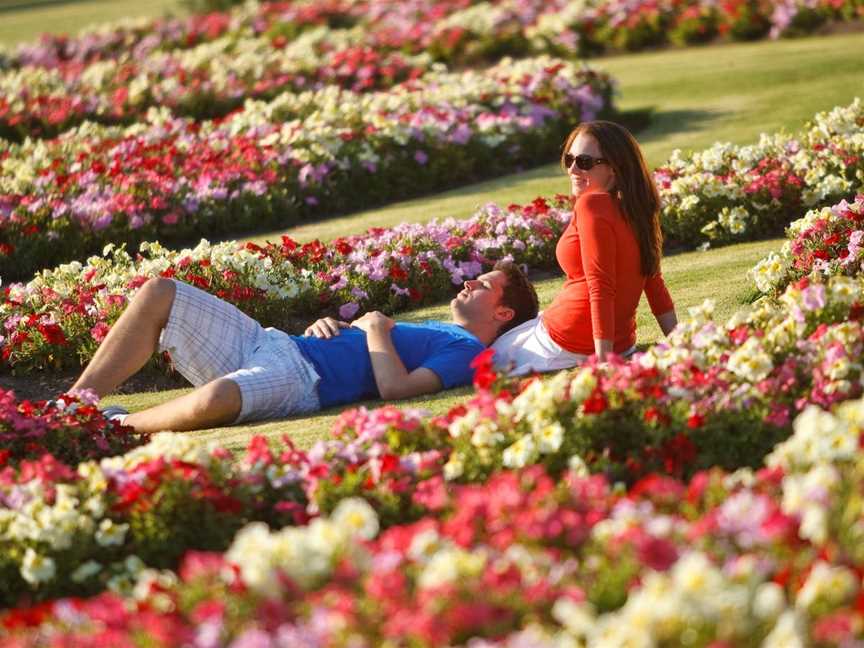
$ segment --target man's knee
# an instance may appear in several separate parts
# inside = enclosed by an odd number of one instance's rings
[[[195,406],[196,416],[214,423],[229,423],[234,421],[240,413],[242,402],[241,392],[238,385],[232,380],[225,378],[220,378],[205,385],[198,390]]]
[[[173,280],[161,277],[154,277],[145,282],[135,297],[135,301],[139,301],[146,305],[147,312],[154,317],[159,319],[163,325],[167,320],[173,304],[176,292],[176,286]]]

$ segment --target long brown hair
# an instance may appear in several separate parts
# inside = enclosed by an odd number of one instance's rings
[[[637,142],[626,128],[613,122],[599,120],[580,123],[568,136],[561,155],[561,164],[564,169],[564,155],[569,151],[573,141],[581,133],[592,136],[598,143],[603,157],[608,161],[615,173],[615,185],[609,193],[618,200],[625,218],[632,229],[639,245],[641,256],[641,268],[643,276],[652,276],[660,272],[660,260],[662,252],[662,235],[659,218],[660,200],[657,189]]]

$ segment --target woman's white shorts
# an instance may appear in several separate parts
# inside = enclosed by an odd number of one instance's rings
[[[495,340],[491,347],[495,350],[494,363],[499,372],[505,372],[513,376],[525,375],[534,372],[551,372],[570,368],[585,362],[589,356],[566,351],[551,338],[543,322],[541,312],[538,316],[508,331]],[[636,351],[634,346],[623,353],[622,357],[627,357]]]
[[[541,313],[535,318],[527,321],[502,334],[492,345],[495,352],[494,361],[497,370],[515,376],[524,375],[534,372],[548,372],[571,368],[584,362],[589,356],[567,352],[551,338],[543,322]]]

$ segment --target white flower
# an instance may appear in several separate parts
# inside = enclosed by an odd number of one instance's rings
[[[572,455],[568,461],[568,468],[578,477],[585,477],[589,476],[590,472],[587,465],[582,457],[578,455]]]
[[[377,535],[379,528],[379,523],[377,515],[374,510],[364,498],[346,498],[339,503],[330,518],[335,524],[348,530],[350,535],[359,537],[365,540],[370,540]]]
[[[759,585],[756,590],[753,602],[753,610],[758,619],[765,620],[776,619],[786,607],[785,595],[782,587],[775,583],[771,582],[767,582]]]
[[[570,634],[580,638],[586,636],[590,631],[596,621],[593,606],[589,603],[577,603],[571,599],[567,598],[560,598],[554,602],[552,610],[552,615],[559,623],[565,627]]]
[[[38,585],[50,581],[54,578],[56,572],[56,568],[54,560],[36,553],[32,548],[28,547],[25,553],[20,572],[25,581],[33,585]]]
[[[767,377],[773,368],[771,357],[762,349],[759,339],[755,337],[750,337],[735,351],[731,355],[727,364],[730,371],[750,382],[757,382]]]
[[[783,612],[772,630],[762,643],[760,648],[806,648],[809,644],[806,633],[804,629],[805,625],[802,618],[793,610],[788,610]]]
[[[119,546],[124,543],[126,534],[129,528],[129,524],[117,524],[112,520],[107,518],[102,520],[96,533],[95,538],[98,544],[103,547],[114,546]]]
[[[547,454],[554,453],[561,447],[564,437],[564,429],[560,422],[555,421],[544,426],[534,434],[537,439],[537,447],[540,453]]]
[[[436,553],[438,549],[442,547],[442,540],[438,533],[433,529],[429,529],[417,534],[413,537],[409,548],[407,554],[412,560],[419,562],[425,562]]]
[[[853,572],[843,566],[833,566],[820,560],[814,566],[810,572],[805,583],[798,592],[795,601],[795,605],[798,609],[805,610],[818,601],[829,603],[833,607],[843,604],[856,594],[858,590],[858,580]]]
[[[452,546],[446,546],[431,556],[418,577],[418,587],[423,588],[431,588],[454,582],[462,578],[474,577],[482,573],[487,561],[486,556],[478,550],[468,551]]]
[[[504,451],[502,458],[503,466],[510,468],[520,468],[525,467],[528,463],[534,459],[536,450],[534,441],[531,435],[524,435]]]
[[[450,481],[457,479],[464,473],[464,461],[459,453],[453,452],[444,467],[443,472],[445,480]]]
[[[102,565],[94,560],[89,560],[74,570],[70,576],[71,580],[76,583],[82,583],[99,573],[102,569]]]
[[[584,368],[577,373],[573,378],[570,384],[570,398],[574,403],[579,404],[589,397],[597,385],[597,380],[592,369]]]

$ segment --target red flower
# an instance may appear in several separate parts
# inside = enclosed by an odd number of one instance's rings
[[[394,262],[390,267],[389,276],[398,281],[408,279],[408,273],[401,268],[398,264]]]
[[[475,357],[469,367],[475,370],[474,379],[474,384],[477,389],[482,390],[487,390],[494,382],[497,376],[494,370],[492,359],[494,355],[494,350],[489,347]]]
[[[282,245],[281,245],[283,253],[289,255],[295,251],[298,247],[298,243],[290,237],[284,235],[281,237]]]
[[[37,326],[38,330],[49,344],[61,346],[66,345],[67,341],[63,332],[59,325],[52,323],[41,323]]]
[[[637,551],[640,562],[654,570],[659,571],[665,571],[671,567],[678,559],[678,552],[674,544],[667,540],[649,536],[642,539],[638,544]]]
[[[606,410],[608,406],[608,403],[601,391],[597,387],[593,392],[583,403],[583,412],[586,414],[600,414]]]
[[[340,238],[333,242],[333,244],[337,252],[343,255],[348,255],[353,251],[353,247],[343,238]]]

